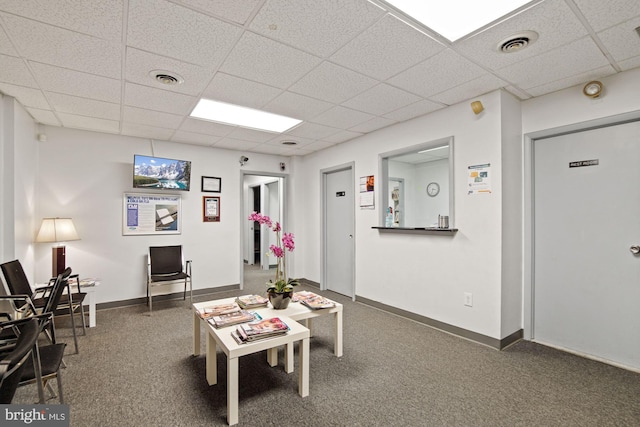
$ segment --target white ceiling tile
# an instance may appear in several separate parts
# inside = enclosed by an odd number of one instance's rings
[[[606,28],[619,24],[639,15],[640,15],[640,2],[636,0],[574,0],[575,3],[586,18],[595,31],[600,31]]]
[[[251,80],[284,89],[288,87],[307,73],[318,64],[321,60],[302,51],[246,31],[222,66],[221,71]]]
[[[243,106],[260,109],[271,100],[281,93],[281,89],[222,73],[217,73],[211,82],[206,88],[202,95],[203,98],[217,100]]]
[[[127,51],[125,69],[125,77],[127,81],[170,91],[182,93],[189,95],[199,95],[207,85],[213,76],[213,72],[206,68],[158,55],[142,51],[129,47]],[[172,74],[176,74],[183,79],[183,83],[174,85],[168,85],[160,82],[150,75],[151,72],[157,70],[167,71]]]
[[[65,113],[57,113],[57,115],[61,121],[64,127],[80,129],[93,130],[110,133],[119,133],[119,122],[110,120],[81,116]]]
[[[314,123],[304,122],[297,126],[293,129],[285,133],[285,135],[299,136],[300,137],[314,139],[321,139],[328,136],[332,135],[340,131],[340,129],[335,128]]]
[[[282,93],[263,108],[267,111],[302,120],[308,120],[327,110],[334,105],[328,102],[319,100],[302,95],[286,91]]]
[[[455,44],[455,49],[462,54],[479,64],[491,69],[501,68],[537,55],[552,49],[562,46],[586,35],[587,31],[576,16],[567,5],[564,0],[546,0],[517,15],[470,38],[459,42]],[[500,53],[496,46],[507,38],[527,30],[536,31],[539,36],[538,40],[531,44],[525,49],[508,53]]]
[[[226,136],[236,128],[236,127],[205,120],[190,118],[188,116],[180,127],[180,130],[196,133],[207,134],[222,137]]]
[[[51,107],[41,90],[37,89],[14,85],[4,83],[0,83],[0,92],[16,98],[20,104],[26,107],[30,107],[40,109],[49,110]]]
[[[304,156],[312,153],[315,151],[304,148],[296,148],[294,147],[289,150],[284,150],[280,155],[290,157],[295,156]]]
[[[599,79],[616,73],[614,68],[609,65],[597,69],[575,75],[562,79],[556,80],[550,83],[545,84],[536,87],[528,88],[527,92],[534,96],[539,96],[564,89],[575,85],[584,84],[589,81]],[[582,85],[579,90],[582,91]]]
[[[432,102],[427,100],[423,100],[391,112],[384,115],[385,118],[391,119],[400,122],[430,113],[439,109],[444,108],[444,105]],[[358,130],[356,127],[352,130]]]
[[[640,35],[634,30],[640,26],[640,17],[637,17],[624,23],[596,34],[603,43],[608,51],[613,57],[615,61],[622,61],[640,55]]]
[[[251,150],[255,147],[262,145],[262,144],[250,141],[246,141],[233,139],[224,137],[212,145],[218,148],[222,148],[234,150]]]
[[[292,1],[268,0],[250,24],[250,28],[271,38],[284,41],[289,44],[323,57],[329,55],[372,24],[384,14],[383,10],[367,1],[357,0],[336,0],[332,1],[300,0]]]
[[[2,72],[0,75],[0,81],[21,86],[33,87],[37,87],[37,83],[33,78],[29,70],[22,59],[20,58],[4,55],[0,55],[0,68]]]
[[[127,33],[127,45],[207,67],[214,67],[218,65],[231,49],[243,30],[238,27],[178,5],[162,0],[129,0],[129,21]]]
[[[443,50],[445,47],[428,36],[403,22],[391,15],[386,16],[331,56],[332,61],[380,80],[384,80]]]
[[[370,114],[339,106],[337,106],[319,115],[314,118],[314,123],[317,123],[341,129],[350,128],[372,119],[374,116]]]
[[[13,34],[13,39],[20,54],[27,59],[107,77],[120,78],[122,57],[120,43],[101,39],[19,17],[11,15],[3,14],[3,18],[6,23],[7,30]]]
[[[290,91],[334,103],[341,103],[366,90],[377,84],[376,80],[345,68],[325,61],[291,87]]]
[[[189,114],[197,102],[197,98],[173,92],[130,83],[126,83],[125,88],[124,104],[127,105],[157,111],[161,111],[174,114],[184,115]]]
[[[124,122],[122,126],[121,134],[126,135],[147,138],[163,140],[169,140],[173,133],[172,129],[161,128],[134,123],[128,123]]]
[[[190,132],[178,130],[174,134],[171,140],[175,142],[179,142],[193,144],[208,146],[212,145],[216,142],[220,140],[220,137]]]
[[[122,30],[123,0],[57,0],[53,1],[41,0],[21,0],[19,1],[3,1],[0,9],[14,14],[86,34],[109,40],[120,41],[122,37]]]
[[[483,76],[455,87],[452,89],[430,96],[430,100],[449,105],[452,105],[465,100],[469,98],[469,93],[474,93],[478,95],[484,94],[490,92],[507,85],[507,82],[491,74],[486,74]]]
[[[236,0],[178,0],[178,2],[185,5],[199,10],[205,13],[218,16],[241,24],[244,24],[250,16],[255,8],[261,3],[261,0],[244,0],[240,1]]]
[[[273,138],[276,134],[269,132],[267,132],[239,127],[238,126],[227,135],[228,138],[256,142],[265,142]]]
[[[294,137],[280,135],[268,141],[265,143],[273,145],[283,146],[282,141],[294,141],[298,144],[292,146],[290,145],[284,145],[290,147],[295,147],[299,148],[304,147],[313,143],[317,140],[313,139],[298,137]]]
[[[129,106],[123,106],[123,121],[125,122],[141,124],[154,127],[175,129],[180,125],[184,117],[184,116],[143,109]]]
[[[608,61],[590,37],[586,37],[562,47],[504,68],[497,71],[502,76],[508,81],[526,90],[573,76],[578,75],[608,65]]]
[[[343,103],[343,106],[375,115],[381,115],[398,109],[407,105],[412,104],[420,100],[421,98],[405,91],[393,87],[386,84],[380,84],[372,88]]]
[[[618,64],[623,71],[625,71],[640,67],[640,56],[638,56],[624,61],[620,61]]]
[[[4,30],[0,27],[0,54],[4,54],[12,56],[18,56],[18,54],[13,45],[8,38]]]
[[[322,140],[321,141],[317,141],[304,148],[306,148],[310,150],[317,151],[325,149],[336,145],[336,143],[335,143]]]
[[[344,130],[337,133],[324,138],[322,139],[327,142],[340,143],[356,138],[363,135],[363,133],[356,132]]]
[[[49,110],[45,110],[41,109],[27,107],[25,108],[34,119],[39,123],[49,125],[57,126],[61,126],[61,124],[53,112]]]
[[[426,97],[452,88],[456,86],[484,75],[487,72],[451,50],[448,49],[440,53],[390,79],[389,83],[412,92]],[[446,73],[441,72],[446,69]]]
[[[59,93],[47,92],[46,94],[49,100],[56,111],[78,115],[101,118],[111,120],[120,120],[120,105],[116,103],[111,103],[73,96]]]
[[[350,128],[350,132],[351,131],[363,134],[371,132],[375,130],[383,128],[392,125],[398,121],[387,118],[381,117],[374,117],[372,119]],[[328,138],[323,138],[326,140]]]
[[[505,91],[506,90],[513,95],[522,100],[524,100],[532,98],[532,95],[527,92],[524,91],[519,88],[510,85],[505,87]]]
[[[285,156],[287,152],[295,150],[290,147],[284,146],[279,146],[267,144],[259,144],[251,148],[251,151],[254,152],[264,154],[268,154],[280,156]]]
[[[36,78],[44,90],[72,95],[115,103],[120,103],[121,99],[121,84],[119,80],[94,75],[34,62],[30,62],[29,65],[33,71]]]

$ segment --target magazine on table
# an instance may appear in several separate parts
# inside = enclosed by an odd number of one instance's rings
[[[268,298],[258,295],[245,295],[236,297],[236,303],[242,308],[251,308],[266,307],[268,302]]]
[[[255,321],[261,319],[261,318],[257,313],[244,310],[237,311],[220,315],[211,317],[208,320],[209,323],[216,328],[219,328],[238,324],[243,323]]]
[[[206,319],[211,317],[240,311],[240,307],[236,303],[232,302],[232,303],[223,304],[219,304],[207,307],[202,307],[196,310],[198,314],[201,318]]]
[[[309,308],[314,310],[318,309],[331,308],[335,307],[335,302],[332,301],[320,295],[307,291],[302,291],[297,293],[298,301]]]
[[[275,318],[265,319],[248,323],[241,324],[236,328],[236,332],[240,339],[245,342],[254,341],[260,339],[286,334],[289,329],[288,325],[276,316]]]

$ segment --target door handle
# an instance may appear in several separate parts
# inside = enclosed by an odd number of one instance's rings
[[[640,254],[640,246],[638,245],[632,245],[630,248],[630,252],[635,255]]]

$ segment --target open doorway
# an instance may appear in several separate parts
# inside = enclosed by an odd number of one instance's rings
[[[276,235],[265,226],[246,220],[252,211],[259,212],[270,217],[274,222],[278,221],[284,226],[285,196],[285,176],[243,173],[242,177],[243,187],[243,205],[241,211],[241,222],[243,231],[242,240],[241,286],[244,290],[243,284],[248,269],[253,276],[261,271],[266,274],[270,274],[269,270],[276,267],[276,259],[268,256],[270,245],[275,244]]]

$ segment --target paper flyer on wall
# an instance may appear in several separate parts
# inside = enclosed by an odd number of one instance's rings
[[[483,164],[479,165],[468,166],[468,194],[491,194],[490,169],[490,164]]]
[[[175,195],[137,194],[130,193],[124,194],[123,209],[123,235],[167,234],[180,234],[180,204],[181,200],[180,196]]]
[[[359,205],[361,209],[374,209],[374,175],[360,177],[359,188]]]

